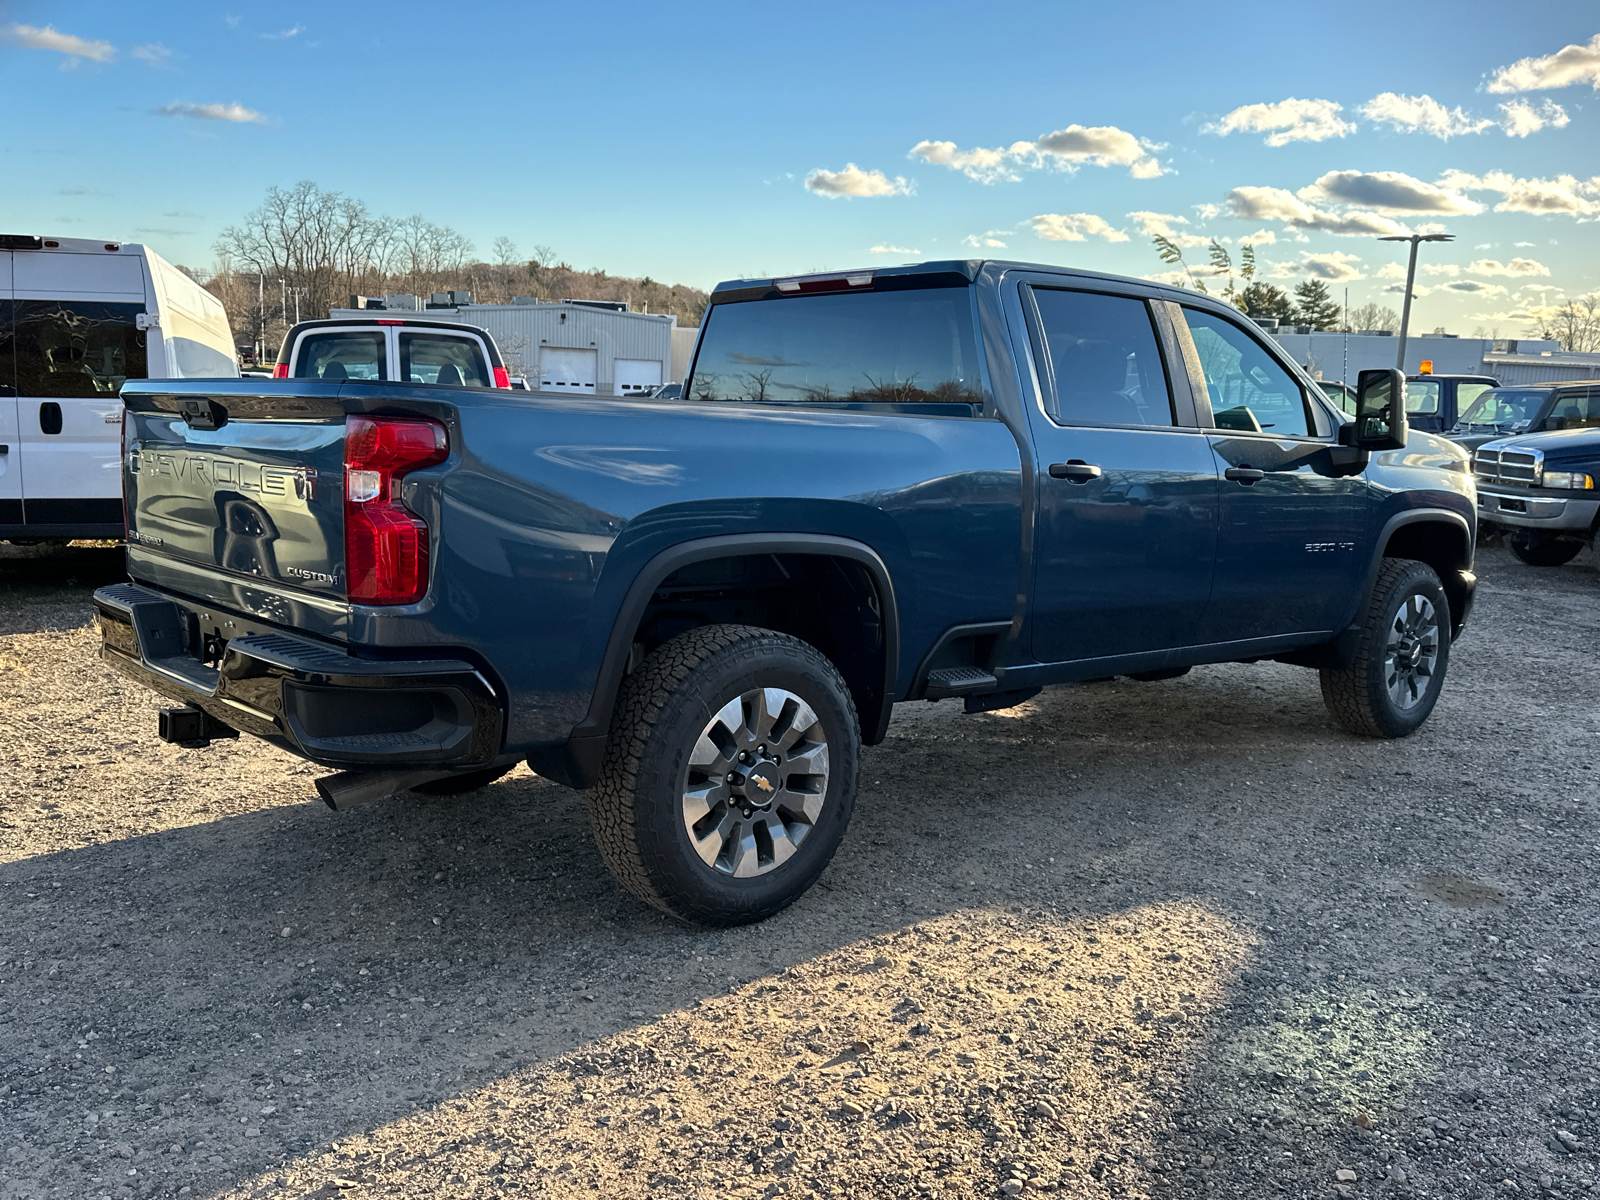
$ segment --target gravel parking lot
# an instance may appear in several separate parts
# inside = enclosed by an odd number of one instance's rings
[[[155,741],[156,700],[98,665],[88,591],[120,573],[116,551],[11,552],[0,564],[0,714],[0,1197],[608,1197],[1375,1196],[1600,1195],[1600,1063],[1596,1059],[1596,736],[1600,731],[1600,571],[1591,552],[1560,570],[1534,570],[1486,549],[1475,622],[1455,650],[1443,702],[1423,732],[1401,743],[1363,742],[1332,727],[1311,672],[1272,664],[1202,668],[1179,680],[1059,688],[1012,712],[965,717],[954,702],[901,708],[885,745],[868,752],[855,824],[822,884],[792,910],[758,927],[712,933],[675,926],[613,885],[590,839],[582,798],[523,770],[465,798],[405,798],[335,815],[313,797],[314,768],[249,740],[188,752]]]

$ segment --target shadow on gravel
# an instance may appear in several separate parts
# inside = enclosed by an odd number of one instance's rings
[[[1108,683],[1050,692],[1014,713],[959,718],[949,705],[907,707],[865,761],[856,819],[835,863],[799,906],[756,928],[713,932],[680,927],[629,899],[608,877],[589,836],[582,797],[521,772],[472,797],[404,799],[336,815],[309,801],[0,865],[0,1197],[130,1197],[447,1195],[992,1196],[1010,1179],[1084,1195],[1329,1195],[1336,1167],[1359,1160],[1366,1181],[1400,1163],[1351,1117],[1400,1122],[1442,1078],[1449,1055],[1479,1042],[1452,1001],[1507,982],[1477,969],[1460,923],[1524,917],[1489,805],[1530,786],[1514,759],[1462,766],[1486,703],[1521,703],[1503,650],[1466,642],[1438,720],[1405,744],[1355,741],[1330,727],[1312,673],[1272,666],[1211,668],[1165,684]],[[1446,870],[1506,892],[1506,908],[1450,908],[1428,901],[1413,881]],[[1497,563],[1480,602],[1480,621],[1522,577]],[[1562,606],[1587,593],[1593,571],[1551,584]]]
[[[0,604],[68,599],[102,586],[126,580],[124,548],[119,544],[106,542],[74,542],[66,545],[50,544],[34,546],[0,545]]]

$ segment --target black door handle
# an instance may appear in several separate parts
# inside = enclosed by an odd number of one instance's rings
[[[39,419],[41,430],[46,435],[57,435],[62,432],[63,424],[63,416],[60,404],[56,402],[42,402],[39,408]]]
[[[1224,478],[1231,481],[1236,481],[1248,486],[1264,478],[1265,474],[1264,470],[1242,466],[1225,469]]]
[[[1064,463],[1052,463],[1047,470],[1052,478],[1071,480],[1082,483],[1102,476],[1102,467],[1074,459]]]

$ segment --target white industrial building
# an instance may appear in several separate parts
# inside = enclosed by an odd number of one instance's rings
[[[1306,333],[1274,332],[1277,341],[1313,378],[1354,383],[1362,370],[1397,367],[1398,338],[1390,334],[1322,332]],[[1509,352],[1519,358],[1547,358],[1561,354],[1557,341],[1525,339],[1511,342],[1443,335],[1414,335],[1407,338],[1405,370],[1408,375],[1418,373],[1422,361],[1431,361],[1434,374],[1484,374],[1510,381],[1501,370],[1496,370],[1497,358]],[[1567,374],[1564,378],[1584,377]]]
[[[485,330],[495,339],[512,375],[526,379],[529,389],[572,394],[636,395],[660,384],[682,381],[696,329],[679,329],[674,315],[630,312],[620,303],[566,301],[551,303],[518,296],[511,304],[473,304],[467,292],[439,293],[425,306],[415,296],[393,295],[365,301],[360,308],[331,309],[331,318],[372,316],[372,309],[414,313],[418,317],[471,324]]]

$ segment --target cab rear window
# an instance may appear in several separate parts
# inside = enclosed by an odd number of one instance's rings
[[[444,334],[401,332],[399,336],[400,376],[408,382],[457,387],[492,387],[488,365],[476,340],[468,337]]]
[[[308,334],[301,338],[293,372],[295,378],[331,381],[360,380],[385,380],[387,376],[385,369],[386,352],[384,334],[380,331],[334,331]]]
[[[954,287],[909,291],[821,295],[720,304],[710,310],[688,388],[690,398],[697,401],[799,405],[854,403],[981,404],[982,397],[968,288]]]

